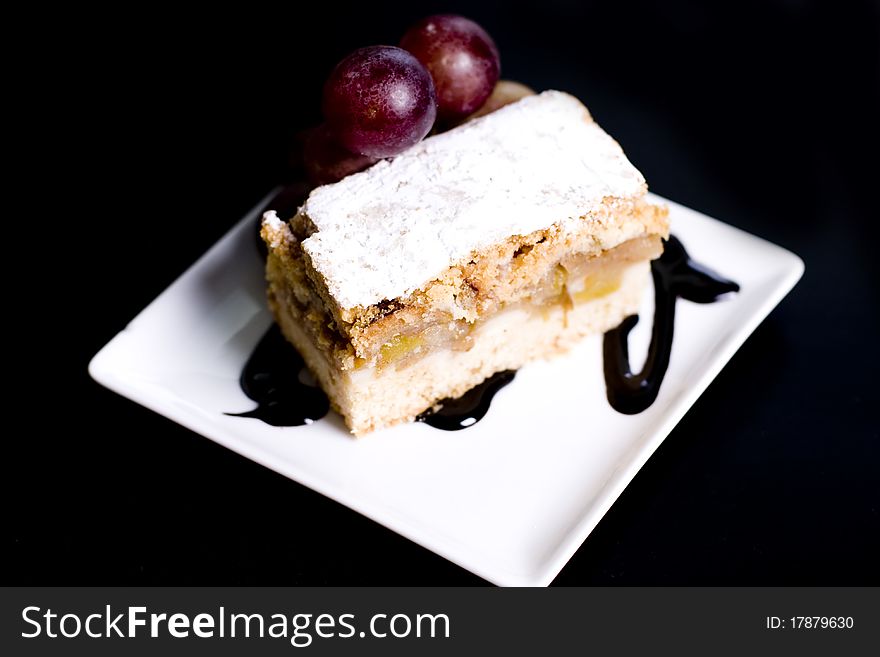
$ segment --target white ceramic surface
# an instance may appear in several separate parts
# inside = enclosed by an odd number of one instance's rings
[[[467,430],[447,433],[422,424],[401,426],[354,441],[334,413],[306,427],[275,428],[254,419],[223,415],[251,409],[256,405],[241,392],[238,381],[243,363],[272,321],[265,304],[262,264],[254,243],[255,208],[97,354],[88,367],[99,383],[241,454],[346,505],[498,585],[549,585],[643,464],[754,329],[795,284],[803,272],[803,261],[788,251],[684,207],[655,197],[670,206],[672,229],[695,259],[739,283],[742,291],[712,305],[700,305],[678,300],[672,360],[657,401],[645,412],[630,417],[613,411],[605,399],[600,337],[590,338],[565,357],[524,367],[513,382],[498,393],[486,418]],[[635,370],[647,351],[653,295],[646,292],[643,319],[629,337]]]

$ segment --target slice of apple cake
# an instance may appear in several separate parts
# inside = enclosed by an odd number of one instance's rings
[[[332,184],[315,188],[297,214],[285,222],[271,211],[263,217],[262,235],[269,248],[267,271],[269,304],[286,338],[294,344],[354,435],[410,420],[445,398],[457,397],[498,371],[518,368],[527,362],[563,351],[585,335],[606,331],[637,310],[650,277],[650,260],[659,256],[668,233],[667,211],[645,201],[646,181],[577,99],[563,92],[549,91],[521,100],[451,130],[429,138],[394,158]]]

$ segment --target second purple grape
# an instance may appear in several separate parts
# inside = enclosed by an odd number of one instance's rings
[[[412,53],[429,70],[437,92],[438,118],[446,124],[451,124],[478,110],[490,95],[500,77],[500,57],[495,43],[486,31],[474,21],[458,15],[445,14],[430,16],[413,25],[406,33],[400,43],[401,47]]]

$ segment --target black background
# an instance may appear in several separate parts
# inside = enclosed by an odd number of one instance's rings
[[[880,78],[877,3],[796,1],[751,2],[575,3],[547,0],[540,3],[317,3],[280,12],[254,6],[189,15],[152,4],[96,13],[46,14],[6,28],[26,34],[28,42],[8,64],[25,85],[16,97],[34,122],[6,125],[32,143],[20,164],[32,184],[25,210],[10,219],[26,236],[7,245],[8,262],[24,256],[6,285],[20,308],[13,321],[26,333],[9,346],[8,367],[17,386],[4,435],[11,451],[2,461],[6,498],[2,531],[4,584],[476,584],[480,579],[362,517],[97,386],[85,372],[89,358],[275,184],[289,179],[287,151],[298,130],[318,120],[320,86],[335,61],[357,46],[396,42],[408,23],[430,12],[455,11],[474,17],[497,39],[504,75],[535,87],[565,89],[583,99],[601,125],[620,141],[654,191],[787,247],[807,262],[803,280],[753,335],[642,470],[555,581],[561,584],[880,584],[880,453],[878,367],[877,167]]]

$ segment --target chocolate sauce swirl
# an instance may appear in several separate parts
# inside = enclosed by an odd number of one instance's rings
[[[692,260],[679,240],[672,235],[664,244],[664,253],[651,263],[655,294],[655,307],[650,346],[645,364],[641,372],[634,374],[630,368],[627,337],[638,321],[638,315],[628,316],[618,327],[607,332],[603,342],[604,372],[608,401],[615,410],[625,414],[637,414],[648,408],[656,398],[669,364],[673,339],[676,301],[678,297],[698,303],[712,303],[725,294],[739,291],[739,285],[720,276]]]
[[[437,403],[437,411],[430,410],[418,415],[417,420],[435,428],[448,431],[455,431],[465,429],[475,424],[485,416],[496,393],[514,379],[516,372],[512,370],[506,370],[494,374],[456,399],[445,399]]]
[[[329,409],[329,401],[321,389],[303,382],[300,377],[305,371],[305,363],[296,349],[285,340],[277,325],[273,325],[262,338],[245,365],[240,378],[240,384],[244,393],[258,404],[257,408],[243,413],[225,413],[231,416],[255,418],[273,426],[298,426],[311,423],[325,416]]]

